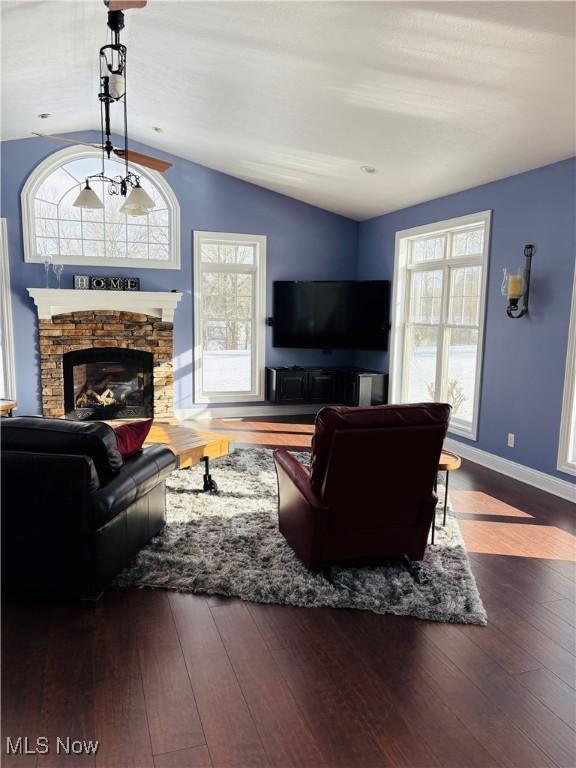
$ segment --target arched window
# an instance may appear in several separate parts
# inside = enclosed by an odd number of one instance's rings
[[[85,178],[102,170],[101,152],[81,147],[70,147],[55,153],[42,162],[30,175],[22,191],[22,209],[25,262],[43,262],[48,254],[56,262],[63,264],[144,268],[180,269],[180,244],[179,205],[173,191],[159,173],[136,166],[132,167],[133,172],[140,176],[142,185],[154,201],[155,207],[145,216],[126,216],[119,211],[126,198],[109,194],[107,184],[92,179],[91,186],[105,206],[100,210],[77,208],[72,205],[83,185]],[[125,175],[125,166],[120,160],[106,160],[106,175],[112,177]]]

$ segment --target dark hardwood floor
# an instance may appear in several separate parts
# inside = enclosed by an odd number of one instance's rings
[[[92,611],[72,603],[28,600],[4,603],[2,629],[2,766],[92,766],[96,768],[181,768],[287,766],[350,768],[418,767],[425,768],[571,768],[576,764],[574,693],[575,612],[574,569],[575,505],[465,461],[451,477],[452,497],[489,618],[488,627],[446,625],[352,610],[303,609],[149,590],[110,590]],[[293,419],[287,424],[262,419],[213,421],[212,428],[236,433],[242,445],[308,447],[312,430],[309,419]],[[98,739],[97,755],[6,755],[6,737],[69,736],[79,740]]]

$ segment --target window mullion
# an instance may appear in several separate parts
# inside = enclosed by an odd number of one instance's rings
[[[439,402],[445,400],[446,396],[446,341],[448,314],[450,270],[449,264],[445,263],[443,268],[440,321],[438,331],[437,345],[436,386],[436,400]],[[446,232],[446,259],[451,251],[452,244],[451,237],[451,232]]]
[[[400,390],[400,402],[407,402],[407,390],[408,376],[407,367],[411,356],[409,347],[412,337],[411,333],[409,331],[410,326],[406,323],[404,323],[404,333],[402,343],[402,353],[403,357],[402,364],[402,376]]]
[[[437,259],[439,260],[432,260],[406,266],[406,270],[411,273],[436,269],[441,269],[446,262],[443,260]],[[483,262],[482,258],[477,256],[470,257],[466,257],[450,258],[450,266],[468,267],[477,266],[482,266]]]
[[[82,258],[85,259],[84,232],[84,227],[83,208],[80,208],[80,238],[82,253]]]
[[[251,384],[250,391],[254,394],[257,390],[257,367],[260,363],[257,359],[257,346],[256,342],[258,330],[257,324],[259,315],[258,308],[258,295],[257,274],[252,272],[252,316],[250,325],[251,329],[250,349],[251,357]]]
[[[60,258],[62,254],[61,253],[61,246],[60,223],[60,218],[59,214],[60,204],[59,202],[57,205],[57,210],[58,218],[56,219],[57,227],[57,232],[58,254],[58,258]]]
[[[401,368],[400,397],[400,402],[406,402],[406,390],[408,377],[407,372],[407,368],[409,357],[409,352],[408,347],[410,335],[408,332],[410,325],[409,319],[411,314],[411,285],[412,275],[408,270],[405,276],[404,284],[403,311],[400,347],[402,354]],[[411,252],[412,244],[410,244],[409,260],[411,257]]]

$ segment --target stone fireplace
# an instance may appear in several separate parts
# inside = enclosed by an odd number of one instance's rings
[[[43,411],[44,416],[86,419],[135,418],[145,416],[167,417],[173,415],[173,324],[164,322],[155,317],[127,312],[108,310],[98,310],[57,315],[50,320],[39,320],[40,361]]]
[[[34,288],[27,290],[38,306],[39,328],[39,345],[43,415],[47,417],[63,417],[77,419],[98,419],[154,417],[173,417],[173,320],[175,308],[183,295],[179,292],[94,291]]]

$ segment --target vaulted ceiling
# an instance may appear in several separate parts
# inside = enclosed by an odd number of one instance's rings
[[[568,2],[181,2],[150,0],[146,9],[129,11],[122,39],[128,46],[129,134],[146,144],[339,213],[362,219],[559,160],[575,154],[575,4]],[[33,131],[56,133],[98,128],[98,50],[106,38],[106,12],[101,0],[20,0],[2,2],[2,139],[26,137]],[[361,165],[375,166],[375,174],[362,173]],[[46,121],[37,114],[52,113]]]

